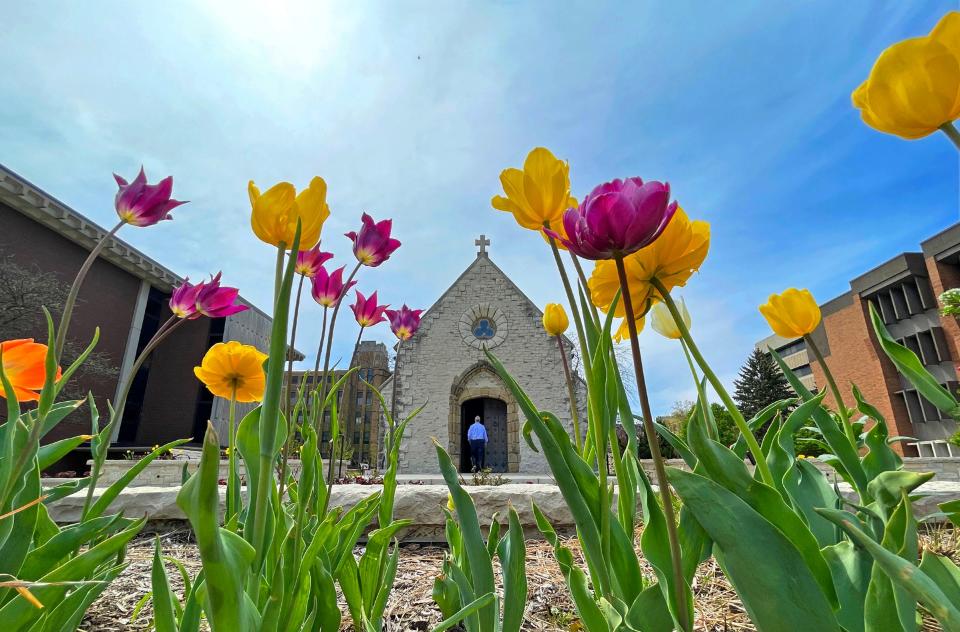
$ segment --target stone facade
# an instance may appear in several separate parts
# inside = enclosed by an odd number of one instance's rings
[[[506,472],[545,473],[549,469],[543,455],[532,450],[521,437],[523,416],[513,396],[497,375],[484,354],[488,348],[506,367],[538,408],[554,412],[569,430],[571,426],[570,406],[558,345],[544,331],[541,324],[542,312],[482,251],[476,259],[424,315],[418,334],[398,348],[397,418],[403,419],[418,406],[426,404],[421,413],[409,424],[401,447],[400,472],[438,472],[438,466],[432,436],[450,453],[454,463],[461,463],[462,422],[465,402],[479,398],[499,399],[506,407]],[[384,385],[385,397],[392,399],[392,381]]]

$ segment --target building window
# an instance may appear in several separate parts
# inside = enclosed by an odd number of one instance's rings
[[[804,377],[812,374],[812,369],[810,365],[804,365],[796,367],[792,370],[794,374],[799,377]]]
[[[480,340],[488,340],[493,338],[496,332],[496,328],[492,320],[487,318],[479,318],[474,324],[472,328],[472,332],[475,337]]]
[[[776,351],[781,357],[785,357],[797,353],[806,349],[806,343],[802,338],[780,348]]]

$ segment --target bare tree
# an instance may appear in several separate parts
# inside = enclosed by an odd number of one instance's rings
[[[44,271],[35,265],[25,267],[15,262],[13,256],[0,252],[0,340],[31,338],[46,342],[47,330],[46,322],[40,307],[45,307],[50,310],[56,323],[70,286],[63,282],[53,273]],[[108,354],[93,351],[64,392],[68,397],[81,398],[86,394],[76,386],[78,379],[115,379],[119,371],[113,364]],[[64,347],[62,363],[65,367],[78,357],[84,347],[74,341],[68,340]]]

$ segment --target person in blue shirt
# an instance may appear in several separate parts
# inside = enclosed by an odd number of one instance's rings
[[[470,447],[471,460],[474,471],[479,471],[485,468],[485,447],[488,440],[487,432],[480,416],[476,416],[472,425],[468,428],[467,437]]]

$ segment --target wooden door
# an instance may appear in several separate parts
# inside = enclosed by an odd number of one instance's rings
[[[508,471],[506,404],[498,399],[485,398],[483,408],[483,416],[488,435],[488,442],[485,456],[486,466],[494,472],[504,473]]]

